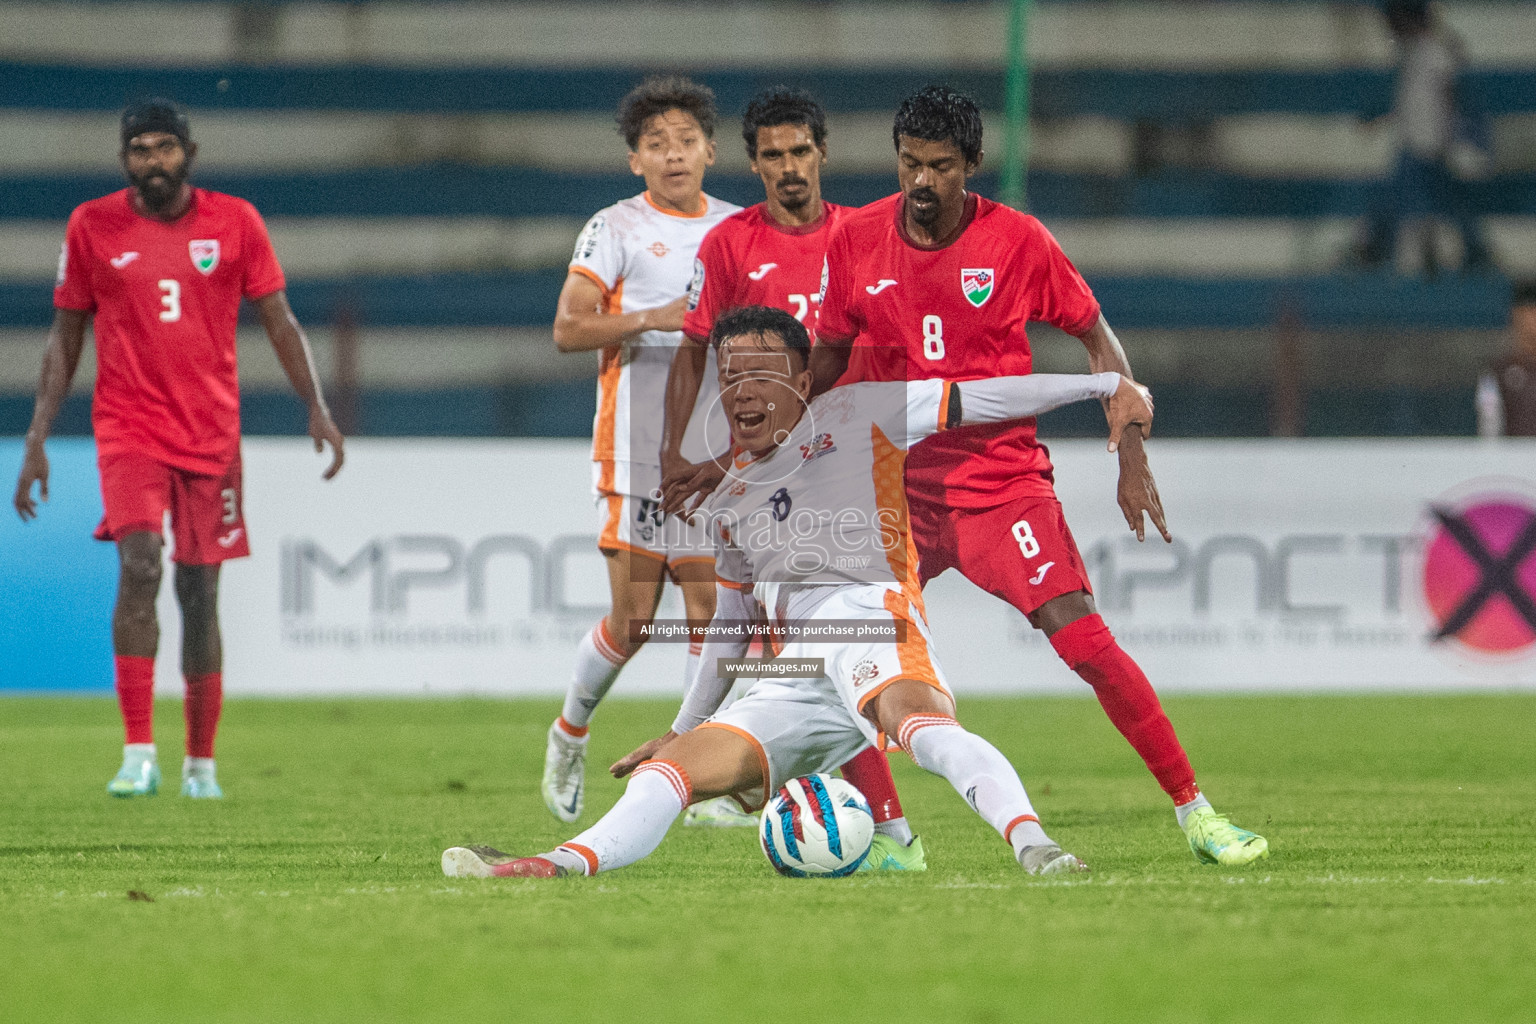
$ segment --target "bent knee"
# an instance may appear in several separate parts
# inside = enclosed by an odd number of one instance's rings
[[[160,559],[143,554],[134,554],[123,557],[120,563],[120,584],[122,588],[137,594],[147,594],[151,596],[157,593],[163,576],[163,571]]]

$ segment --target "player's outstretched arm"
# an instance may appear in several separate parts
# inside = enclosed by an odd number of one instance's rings
[[[37,506],[32,494],[33,483],[38,485],[39,498],[45,503],[48,499],[49,466],[44,444],[75,374],[83,347],[88,314],[84,310],[56,309],[45,352],[36,393],[33,419],[25,436],[23,460],[14,497],[15,508],[23,521],[36,518]]]
[[[686,310],[687,295],[661,306],[627,313],[607,312],[605,296],[597,283],[582,273],[569,273],[559,296],[553,328],[553,339],[560,352],[577,352],[597,350],[618,345],[646,331],[681,331]]]
[[[326,442],[332,447],[332,462],[322,476],[328,481],[338,473],[344,462],[344,438],[334,422],[324,399],[312,351],[306,336],[293,313],[283,289],[254,301],[267,335],[290,382],[309,410],[308,431],[314,442],[316,452],[322,452]]]

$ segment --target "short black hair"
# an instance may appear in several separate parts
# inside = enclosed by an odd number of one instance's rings
[[[1519,307],[1536,305],[1536,278],[1515,281],[1512,286],[1511,307]]]
[[[129,105],[122,113],[120,123],[121,144],[125,152],[133,137],[150,132],[164,132],[176,136],[184,146],[190,141],[189,122],[184,110],[173,100],[162,97],[152,97],[139,100]]]
[[[711,346],[717,348],[727,340],[741,336],[773,334],[780,338],[787,349],[800,355],[803,367],[808,366],[811,344],[807,329],[794,316],[782,309],[759,305],[732,308],[716,320],[709,339]]]
[[[807,91],[780,85],[768,88],[754,96],[748,105],[743,116],[742,132],[749,158],[755,159],[757,155],[757,136],[760,128],[784,125],[804,125],[810,130],[815,144],[820,147],[827,138],[826,113],[821,103]]]
[[[617,120],[619,130],[631,150],[637,149],[640,137],[647,121],[654,116],[676,109],[693,116],[707,138],[713,139],[717,117],[716,101],[713,90],[682,75],[654,75],[647,78],[623,97],[618,107]]]
[[[909,96],[903,101],[896,115],[893,128],[893,141],[899,150],[901,136],[933,141],[947,141],[955,144],[967,162],[973,164],[979,161],[982,151],[983,126],[979,107],[971,97],[945,86],[931,85]]]

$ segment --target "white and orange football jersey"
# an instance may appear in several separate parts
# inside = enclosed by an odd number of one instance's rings
[[[739,452],[731,471],[704,505],[715,544],[717,577],[727,586],[749,589],[773,622],[805,620],[838,586],[876,584],[904,596],[921,615],[923,609],[915,549],[910,538],[904,476],[907,451],[923,439],[954,427],[1019,419],[1070,403],[1113,395],[1121,380],[1117,373],[1085,375],[1045,374],[954,383],[938,379],[860,383],[836,387],[812,400],[782,443],[757,458]]]
[[[698,248],[708,231],[741,208],[704,194],[700,213],[689,215],[662,209],[644,192],[594,214],[580,234],[569,270],[592,279],[602,290],[606,312],[625,313],[664,305],[688,294]],[[592,452],[597,492],[646,496],[659,487],[665,392],[673,354],[683,341],[682,332],[647,331],[621,345],[602,350]],[[726,449],[730,434],[719,409],[714,357],[712,353],[681,450],[684,457],[697,462]]]

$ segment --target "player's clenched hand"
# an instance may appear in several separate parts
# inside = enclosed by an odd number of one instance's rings
[[[623,778],[629,774],[642,763],[654,756],[656,752],[678,737],[671,729],[665,734],[644,744],[611,766],[610,771],[615,778]]]
[[[643,311],[643,329],[648,330],[674,332],[682,330],[684,318],[687,311],[687,296],[683,296],[662,306]]]
[[[311,410],[309,421],[309,433],[313,440],[316,453],[323,452],[325,443],[331,444],[333,456],[331,464],[323,474],[323,479],[330,480],[339,472],[344,462],[344,437],[327,411],[318,407]]]
[[[1140,438],[1150,437],[1153,414],[1153,401],[1149,390],[1122,375],[1116,393],[1108,399],[1106,411],[1109,424],[1108,451],[1117,452],[1125,428],[1133,424],[1140,426]]]
[[[39,486],[40,501],[46,502],[48,498],[49,463],[42,444],[28,443],[26,448],[14,498],[14,505],[21,519],[25,521],[36,518],[37,507],[31,492],[35,481]]]
[[[1118,450],[1120,458],[1120,473],[1117,491],[1117,500],[1128,524],[1141,542],[1145,539],[1144,515],[1149,516],[1165,541],[1171,543],[1171,536],[1166,526],[1165,516],[1155,482],[1147,462],[1140,429],[1129,425],[1123,432]]]

